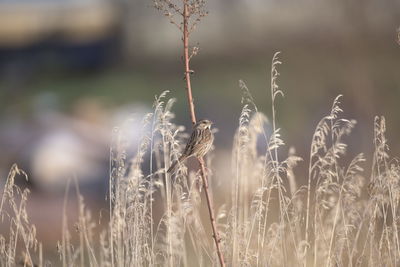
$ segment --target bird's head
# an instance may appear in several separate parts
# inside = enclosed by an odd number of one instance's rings
[[[196,123],[194,127],[198,129],[204,130],[206,129],[210,129],[212,124],[213,124],[210,120],[204,119],[205,120],[201,120]]]

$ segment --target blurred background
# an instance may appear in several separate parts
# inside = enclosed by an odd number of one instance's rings
[[[181,57],[182,49],[180,33],[169,21],[154,9],[150,0],[0,0],[0,176],[2,185],[12,163],[16,163],[29,174],[32,193],[29,205],[33,222],[37,225],[39,239],[54,249],[53,243],[60,239],[61,206],[67,178],[75,177],[79,180],[89,206],[101,209],[106,203],[110,143],[113,127],[119,125],[133,114],[142,115],[151,111],[154,97],[166,89],[171,91],[169,96],[177,98],[175,109],[177,123],[190,127],[185,95]],[[241,109],[241,93],[237,81],[243,78],[251,91],[260,110],[270,116],[270,63],[274,53],[280,50],[283,63],[279,68],[281,74],[278,82],[286,97],[277,101],[278,124],[286,144],[283,153],[287,153],[289,146],[294,146],[301,157],[307,158],[313,131],[320,118],[329,112],[334,97],[343,93],[342,105],[344,117],[356,119],[359,123],[348,140],[350,157],[364,151],[368,164],[372,157],[373,120],[375,115],[384,115],[387,120],[387,134],[392,155],[400,155],[400,145],[397,138],[400,133],[400,47],[397,41],[397,30],[400,25],[400,0],[379,1],[243,0],[220,0],[208,2],[209,13],[191,36],[191,44],[200,46],[200,53],[192,59],[193,79],[193,91],[198,117],[211,119],[219,130],[215,144],[218,164],[229,174],[230,152]],[[298,174],[300,180],[308,174],[301,165]],[[77,206],[71,205],[71,218]]]

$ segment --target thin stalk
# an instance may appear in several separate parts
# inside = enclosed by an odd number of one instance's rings
[[[213,233],[213,237],[216,245],[217,253],[220,263],[221,266],[225,266],[223,255],[221,251],[220,244],[221,240],[220,238],[216,227],[215,216],[212,208],[213,206],[211,197],[210,197],[208,180],[206,176],[205,165],[203,158],[199,158],[200,165],[201,169],[201,174],[202,180],[207,202],[210,220],[212,228]]]
[[[336,228],[336,226],[339,214],[339,210],[341,206],[342,186],[341,188],[338,201],[337,208],[337,209],[335,214],[333,227],[330,242],[328,256],[328,262],[327,266],[330,266],[331,258],[331,254],[333,246],[334,236]],[[335,150],[335,144],[340,142],[339,141],[339,136],[338,136],[335,141],[335,136],[333,126],[335,117],[331,116],[330,122],[331,126],[331,134],[332,146],[333,154],[334,156],[336,155]],[[334,161],[333,163],[334,165],[336,177],[336,182],[339,183],[339,175],[338,168],[336,160],[335,156]]]
[[[112,171],[113,165],[113,155],[114,157],[112,145],[113,147],[113,141],[110,148],[109,172],[110,170],[109,179],[109,221],[110,219],[109,225],[110,229],[109,232],[110,244],[110,248],[111,266],[115,266],[114,263],[114,252],[113,227],[113,189],[114,191],[113,182],[114,182],[113,175],[113,169]]]
[[[171,230],[170,225],[171,227],[172,206],[172,202],[171,185],[170,180],[171,182],[171,178],[167,171],[168,170],[169,162],[168,153],[165,153],[168,151],[166,138],[163,135],[163,142],[164,160],[167,164],[164,165],[166,175],[165,180],[166,178],[165,185],[166,190],[167,210],[167,230],[168,248],[168,252],[169,266],[172,267],[174,266],[172,249]]]
[[[276,139],[276,120],[275,99],[276,95],[280,93],[283,94],[278,90],[275,80],[278,74],[276,70],[275,65],[281,63],[277,59],[279,52],[274,54],[272,61],[271,76],[271,83],[270,85],[272,101],[272,119],[273,135],[274,135],[273,139]],[[275,145],[274,150],[273,167],[275,172],[274,176],[275,176],[277,180],[278,194],[278,198],[280,210],[280,224],[284,226],[284,213],[283,211],[285,207],[283,207],[284,202],[283,197],[280,178],[279,173],[279,168],[278,147]],[[286,253],[285,238],[285,234],[283,230],[282,235],[282,240],[281,244],[284,255],[284,259],[283,266],[286,266]]]
[[[189,21],[190,13],[188,7],[188,0],[183,0],[183,36],[184,56],[185,76],[187,96],[191,120],[194,125],[196,122],[196,118],[192,93],[190,75],[191,71],[190,68],[189,45]],[[203,183],[204,191],[206,196],[210,220],[213,232],[213,237],[215,244],[219,261],[221,266],[225,266],[223,255],[221,251],[219,234],[218,234],[216,226],[212,203],[208,187],[208,181],[206,176],[204,159],[200,158],[199,157],[199,161],[201,169],[201,175]]]
[[[154,258],[154,233],[153,229],[154,225],[153,216],[153,194],[154,180],[152,177],[150,180],[150,192],[149,196],[150,214],[150,238],[151,246],[150,251],[151,249],[150,265],[153,265],[152,259]],[[153,115],[152,122],[151,130],[150,147],[150,172],[149,172],[152,176],[153,172],[153,156],[154,150],[153,152],[154,140],[154,132],[155,124],[157,113],[157,108],[156,108]]]
[[[189,28],[188,28],[190,13],[189,13],[187,0],[182,0],[184,1],[183,20],[183,35],[184,55],[185,77],[186,85],[187,97],[189,108],[191,120],[193,124],[193,126],[196,122],[196,118],[192,93],[190,76],[191,72],[190,67],[189,46]]]
[[[333,228],[332,226],[332,231],[330,239],[328,257],[328,261],[327,266],[330,266],[331,260],[331,255],[333,247],[334,237],[334,235],[336,231],[336,225],[338,220],[339,214],[340,208],[341,210],[341,204],[342,190],[341,188],[339,195],[338,201],[335,214]]]
[[[63,267],[66,267],[67,265],[67,249],[69,246],[68,238],[67,234],[68,236],[67,230],[68,232],[67,220],[66,216],[67,212],[67,208],[68,196],[69,192],[70,180],[68,180],[67,183],[64,196],[63,210],[62,227],[62,259]]]

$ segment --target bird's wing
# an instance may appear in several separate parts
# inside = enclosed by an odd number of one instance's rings
[[[201,131],[197,129],[195,129],[192,133],[190,138],[185,148],[183,155],[190,156],[193,152],[195,149],[195,148],[201,141],[200,135]]]

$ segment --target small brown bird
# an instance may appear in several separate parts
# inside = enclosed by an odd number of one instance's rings
[[[194,125],[192,134],[185,148],[183,153],[178,160],[173,163],[167,172],[169,173],[174,171],[178,165],[178,163],[182,163],[184,161],[188,158],[192,156],[199,158],[203,157],[211,148],[214,140],[214,137],[211,131],[211,127],[212,123],[211,121],[204,119],[206,120],[201,120]]]

